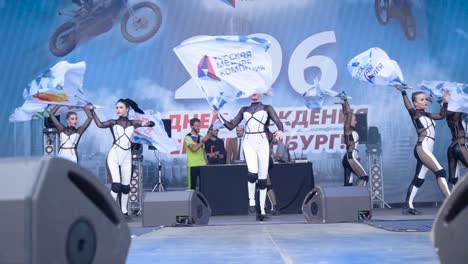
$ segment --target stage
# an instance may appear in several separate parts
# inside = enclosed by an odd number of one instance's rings
[[[132,242],[127,263],[247,263],[251,262],[262,263],[439,263],[430,239],[430,228],[439,208],[421,208],[423,214],[418,216],[402,215],[399,208],[393,209],[374,209],[372,220],[368,223],[307,224],[301,214],[290,214],[271,216],[266,222],[257,222],[254,215],[230,216],[211,216],[209,226],[148,228],[142,227],[140,217],[133,217],[129,222],[132,235]]]

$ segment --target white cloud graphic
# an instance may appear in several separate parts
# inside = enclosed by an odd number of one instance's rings
[[[156,82],[148,78],[141,78],[131,82],[130,86],[132,90],[136,91],[134,100],[143,105],[145,109],[150,108],[165,110],[170,109],[172,104],[174,103],[173,92],[163,87]]]

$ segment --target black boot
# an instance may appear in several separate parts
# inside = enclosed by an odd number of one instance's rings
[[[259,221],[264,221],[268,219],[268,216],[263,214],[257,214],[256,216],[256,220]]]
[[[131,215],[127,212],[127,213],[122,214],[124,215],[124,219],[128,222],[132,220],[132,219]]]
[[[275,209],[277,208],[272,206],[272,209],[270,210],[270,214],[276,216],[280,214],[279,211],[280,210]]]
[[[421,212],[409,206],[409,200],[414,187],[415,189],[416,187],[413,183],[411,184],[410,184],[408,188],[406,197],[405,201],[405,205],[402,208],[402,214],[407,215],[409,214],[414,215],[418,215],[422,214]]]
[[[422,213],[414,208],[410,208],[409,205],[410,204],[405,204],[402,209],[402,214],[405,215],[421,215]]]
[[[256,215],[256,220],[259,221],[265,221],[267,218],[267,216],[263,214],[261,214],[261,210],[259,196],[259,190],[260,189],[256,188],[255,195],[255,199],[256,203],[255,207]]]

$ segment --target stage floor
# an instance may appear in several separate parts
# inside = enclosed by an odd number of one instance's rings
[[[127,263],[246,263],[250,262],[263,263],[440,263],[433,249],[429,230],[438,208],[422,208],[423,215],[415,216],[402,215],[399,209],[382,209],[373,211],[373,222],[389,224],[392,229],[395,225],[403,228],[395,232],[388,229],[378,228],[365,223],[313,224],[306,224],[303,215],[289,215],[271,216],[267,222],[255,222],[255,216],[211,216],[209,226],[186,227],[142,228],[139,217],[128,223],[132,232],[132,242]]]

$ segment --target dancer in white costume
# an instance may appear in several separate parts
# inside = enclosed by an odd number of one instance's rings
[[[416,172],[411,183],[408,188],[405,204],[402,211],[403,214],[412,214],[410,215],[422,214],[414,208],[413,201],[419,188],[421,187],[423,183],[428,170],[430,170],[435,174],[439,188],[443,195],[447,197],[450,193],[447,183],[446,176],[446,172],[437,160],[433,154],[433,150],[435,141],[435,124],[434,120],[440,120],[446,118],[448,104],[449,94],[445,91],[443,102],[444,102],[439,114],[431,113],[426,112],[428,101],[424,93],[419,91],[412,94],[413,107],[405,91],[401,85],[394,86],[402,93],[404,104],[409,113],[418,136],[418,140],[414,150],[414,155],[417,160]]]
[[[342,105],[344,120],[344,131],[343,133],[345,141],[346,147],[346,152],[342,160],[342,163],[344,171],[344,186],[353,186],[353,173],[359,177],[358,186],[365,186],[367,183],[369,178],[366,172],[363,167],[359,161],[358,152],[359,139],[359,135],[355,129],[355,127],[357,124],[356,115],[352,113],[348,100],[348,97],[342,96],[339,102],[337,103]]]
[[[131,138],[135,128],[148,126],[149,127],[155,126],[153,121],[146,121],[132,120],[128,119],[129,110],[132,109],[137,113],[144,114],[144,113],[135,102],[127,98],[118,100],[116,107],[117,113],[119,117],[117,120],[112,119],[107,121],[101,122],[96,113],[92,111],[96,125],[100,128],[110,128],[113,136],[113,144],[108,154],[107,161],[107,169],[112,181],[111,190],[111,195],[117,200],[119,193],[122,213],[128,215],[127,205],[130,188],[129,184],[130,184],[132,160],[131,149]]]
[[[54,125],[57,129],[59,133],[60,137],[60,144],[59,149],[58,156],[78,163],[78,157],[77,148],[81,137],[92,121],[92,115],[91,111],[87,107],[82,107],[87,116],[87,120],[78,129],[76,126],[78,121],[78,117],[76,112],[67,112],[66,119],[67,124],[66,128],[56,117],[55,114],[62,105],[56,105],[50,112],[50,118]]]
[[[262,221],[265,219],[265,204],[267,189],[267,179],[270,151],[267,135],[270,118],[276,125],[279,129],[274,135],[275,138],[282,139],[283,126],[274,109],[269,105],[264,105],[260,102],[261,98],[261,94],[253,94],[251,97],[252,102],[250,106],[242,107],[234,119],[230,123],[215,111],[215,113],[227,129],[232,130],[237,127],[242,120],[245,120],[245,132],[243,150],[248,169],[248,187],[250,211],[255,211],[255,190],[256,182],[259,192],[260,214],[257,214],[257,220]]]

